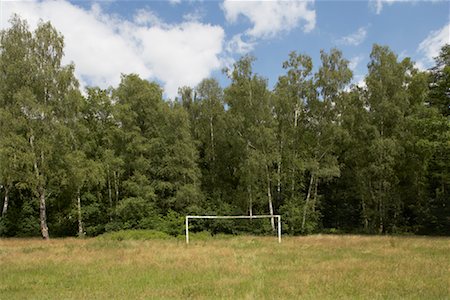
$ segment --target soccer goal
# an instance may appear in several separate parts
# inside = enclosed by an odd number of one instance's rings
[[[189,244],[189,219],[251,219],[270,218],[277,218],[277,227],[278,243],[281,243],[281,216],[279,215],[253,215],[251,216],[186,216],[185,224],[186,236],[186,244]]]

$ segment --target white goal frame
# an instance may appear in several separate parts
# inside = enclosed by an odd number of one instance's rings
[[[189,219],[247,219],[268,218],[277,218],[277,227],[278,243],[281,243],[281,215],[254,215],[250,216],[186,216],[185,223],[186,240],[186,244],[189,244]]]

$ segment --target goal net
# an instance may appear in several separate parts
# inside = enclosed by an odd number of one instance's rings
[[[272,218],[277,219],[277,229],[278,243],[281,243],[281,216],[279,215],[254,215],[250,216],[186,216],[185,224],[186,240],[186,244],[189,244],[189,220],[192,219],[253,219]]]

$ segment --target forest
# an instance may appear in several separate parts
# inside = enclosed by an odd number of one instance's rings
[[[224,71],[230,84],[223,88],[215,78],[205,79],[195,87],[181,87],[176,99],[164,99],[161,86],[132,74],[122,74],[120,85],[106,89],[91,86],[82,91],[74,73],[76,65],[63,65],[64,37],[49,23],[41,22],[33,32],[26,22],[15,15],[11,20],[11,26],[0,33],[0,236],[11,237],[40,236],[44,238],[66,236],[94,236],[107,232],[125,229],[152,229],[174,235],[182,235],[185,215],[236,215],[281,214],[284,234],[342,233],[450,235],[450,45],[444,45],[431,70],[419,71],[410,57],[402,59],[386,46],[373,45],[364,85],[352,84],[353,75],[348,61],[338,49],[322,51],[317,65],[308,54],[294,51],[280,61],[285,72],[271,89],[266,78],[252,71],[254,56],[244,56]],[[274,227],[273,222],[215,220],[195,223],[192,230],[234,234],[270,234]]]

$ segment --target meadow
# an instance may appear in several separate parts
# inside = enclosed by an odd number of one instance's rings
[[[280,245],[275,237],[227,236],[209,237],[202,233],[191,235],[191,244],[185,245],[184,237],[174,238],[163,235],[118,234],[86,239],[67,238],[45,241],[38,239],[0,239],[0,299],[187,299],[334,299],[338,298],[377,299],[450,299],[450,237],[416,237],[317,235],[301,237],[284,237]]]

